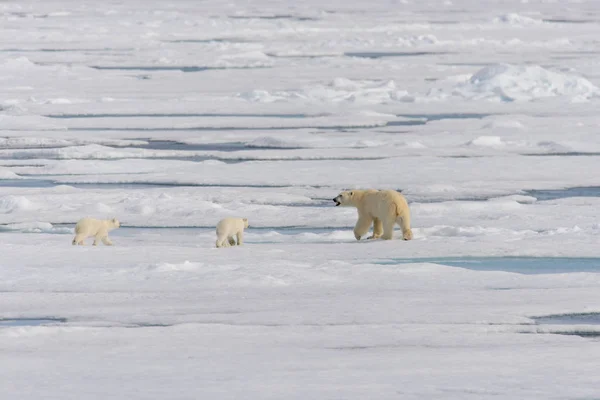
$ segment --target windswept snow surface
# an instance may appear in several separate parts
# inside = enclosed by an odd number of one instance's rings
[[[283,2],[257,1],[9,1],[0,2],[0,391],[2,399],[130,399],[591,399],[599,397],[597,366],[600,355],[600,131],[600,4],[596,1],[489,0]],[[414,241],[354,240],[355,209],[334,207],[332,199],[340,190],[371,187],[401,190],[410,202]],[[114,246],[71,246],[74,224],[84,216],[121,219],[122,227],[110,233]],[[250,222],[243,247],[214,249],[216,223],[225,216],[247,217]]]

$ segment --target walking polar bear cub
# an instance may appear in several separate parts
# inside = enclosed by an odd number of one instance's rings
[[[217,224],[216,229],[217,238],[216,243],[216,248],[224,247],[235,246],[236,242],[234,236],[237,238],[237,245],[240,246],[243,244],[243,230],[249,226],[248,219],[244,218],[224,218]]]
[[[393,238],[393,230],[396,223],[400,225],[404,240],[411,240],[413,236],[410,223],[410,212],[407,201],[403,195],[396,191],[392,190],[378,190],[371,189],[367,190],[359,190],[345,191],[341,193],[333,199],[337,206],[345,206],[356,207],[358,211],[358,220],[354,229],[354,235],[358,241],[367,233],[373,223],[373,235],[367,238],[369,239],[380,238],[388,240]]]
[[[91,218],[83,218],[76,223],[75,230],[75,237],[72,242],[73,245],[83,245],[86,238],[94,236],[93,246],[97,245],[100,239],[105,245],[113,245],[112,241],[108,237],[108,232],[112,230],[120,227],[120,222],[115,218],[108,220],[102,220]]]

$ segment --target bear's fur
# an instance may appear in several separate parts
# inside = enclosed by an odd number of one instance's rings
[[[235,246],[236,242],[234,236],[237,238],[237,245],[239,246],[243,244],[243,235],[244,229],[249,227],[248,219],[244,218],[224,218],[216,225],[216,233],[217,237],[216,244],[216,248],[224,247]]]
[[[108,232],[112,230],[120,227],[120,222],[115,218],[108,220],[102,220],[91,218],[83,218],[76,223],[75,230],[75,237],[72,242],[73,245],[85,245],[84,240],[89,237],[94,236],[93,246],[97,245],[100,240],[106,245],[113,245],[112,241],[108,237]]]
[[[345,191],[341,193],[333,199],[337,206],[345,206],[356,207],[358,211],[358,220],[354,229],[354,235],[358,241],[367,233],[373,223],[373,235],[367,239],[380,238],[388,240],[393,238],[393,230],[395,223],[399,224],[402,230],[404,240],[411,240],[413,236],[410,224],[410,212],[407,201],[403,195],[396,191],[392,190],[378,190],[371,189],[367,190],[359,190]]]

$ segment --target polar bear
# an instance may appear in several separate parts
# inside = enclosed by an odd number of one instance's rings
[[[239,246],[243,244],[243,232],[245,228],[248,228],[249,224],[247,218],[230,218],[223,218],[216,226],[216,232],[217,236],[216,245],[217,248],[224,247],[235,246],[236,242],[233,236],[237,236],[237,245]]]
[[[336,196],[333,200],[337,206],[349,206],[358,208],[358,220],[354,229],[354,235],[358,241],[369,231],[371,224],[373,224],[373,235],[367,239],[380,238],[387,240],[392,239],[393,235],[393,230],[395,223],[399,224],[402,230],[404,240],[411,240],[413,236],[410,224],[410,212],[407,201],[403,195],[394,190],[378,190],[371,189],[367,190],[359,190],[345,191]]]
[[[105,245],[111,245],[113,244],[108,237],[108,232],[112,230],[120,227],[120,222],[115,218],[108,220],[102,220],[91,218],[82,218],[77,223],[75,227],[75,237],[72,242],[73,245],[84,245],[84,241],[87,237],[94,236],[93,246],[97,245],[100,239]]]

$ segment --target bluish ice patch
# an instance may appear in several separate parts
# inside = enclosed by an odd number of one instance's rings
[[[158,150],[171,150],[194,151],[211,151],[232,152],[244,150],[270,150],[274,149],[281,150],[293,150],[302,149],[302,147],[288,147],[266,146],[254,146],[239,142],[207,143],[196,143],[192,144],[174,141],[164,140],[147,140],[147,143],[133,146],[131,147]],[[218,157],[214,157],[212,158],[219,159]]]
[[[307,125],[278,127],[276,126],[264,126],[260,127],[254,126],[250,127],[230,126],[202,126],[188,127],[166,128],[132,127],[119,128],[117,127],[75,127],[69,128],[69,131],[90,131],[94,132],[103,131],[150,131],[157,132],[192,131],[280,131],[303,130],[308,128],[317,129],[325,131],[339,131],[344,132],[348,130],[360,129],[365,130],[374,128],[376,126],[352,125],[336,125],[326,126],[305,124]],[[397,126],[406,125],[410,126],[417,125],[423,125],[426,121],[392,121],[385,124],[378,125],[377,127],[388,126]]]
[[[575,197],[600,197],[600,186],[590,186],[588,187],[576,187],[563,189],[543,190],[526,190],[524,194],[534,197],[539,201],[543,201],[552,200]]]
[[[207,183],[187,183],[183,182],[179,183],[175,182],[134,182],[117,182],[113,183],[109,182],[81,183],[74,183],[64,182],[60,184],[66,184],[70,186],[84,188],[125,188],[129,189],[144,188],[142,189],[161,187],[220,187],[243,188],[279,188],[292,187],[289,185],[265,185],[233,184]]]
[[[112,53],[117,52],[130,52],[136,50],[133,48],[122,48],[118,49],[114,48],[84,48],[80,49],[74,48],[66,48],[62,49],[54,48],[23,49],[16,48],[9,48],[5,49],[0,49],[0,52],[7,52],[30,53],[40,52],[45,53],[79,53],[102,52],[108,52]]]
[[[600,258],[566,257],[440,257],[436,258],[396,258],[378,261],[374,262],[377,264],[386,265],[398,265],[412,263],[432,263],[454,267],[458,267],[478,271],[501,271],[532,275],[535,274],[551,274],[581,272],[592,272],[596,273],[600,272]]]
[[[320,59],[330,57],[339,57],[339,55],[337,54],[283,54],[271,53],[267,52],[266,55],[273,58],[296,59]]]
[[[302,16],[297,16],[285,14],[279,14],[275,15],[266,15],[262,16],[258,15],[254,16],[250,15],[231,15],[227,18],[234,19],[251,19],[274,20],[283,20],[306,21],[317,21],[318,18]]]
[[[532,317],[537,325],[555,325],[566,326],[563,329],[555,328],[548,333],[561,335],[576,336],[595,339],[600,338],[600,330],[592,327],[586,328],[578,328],[577,325],[585,325],[589,326],[600,325],[600,312],[588,312],[586,313],[578,313],[558,314],[542,316]]]
[[[566,152],[561,152],[539,153],[524,153],[521,155],[526,156],[543,157],[543,156],[576,157],[585,157],[600,156],[600,152],[582,152],[568,151]]]
[[[216,227],[212,225],[184,226],[169,227],[163,226],[147,226],[127,225],[127,221],[121,221],[121,226],[118,230],[111,231],[111,236],[116,235],[129,236],[138,233],[154,231],[165,233],[171,231],[180,233],[187,232],[195,232],[208,230],[213,231]],[[269,232],[273,231],[281,234],[292,235],[304,233],[329,233],[335,231],[352,229],[352,226],[344,227],[318,227],[296,226],[266,226],[256,227],[252,225],[246,230],[250,232]],[[67,224],[57,223],[52,226],[59,227],[67,227],[74,226],[75,223]]]
[[[57,186],[54,182],[50,180],[40,179],[7,179],[5,180],[0,180],[0,187],[30,188],[47,188]]]
[[[445,52],[428,52],[424,51],[404,52],[373,52],[365,51],[363,52],[345,52],[344,55],[348,57],[366,58],[375,59],[387,57],[403,57],[420,56],[435,55],[439,55],[448,54]]]
[[[444,120],[451,119],[482,119],[493,114],[485,113],[441,113],[439,114],[399,114],[396,116],[400,117],[422,119],[427,122]]]
[[[136,145],[131,147],[156,150],[171,150],[194,151],[215,151],[230,152],[244,150],[245,148],[244,143],[238,142],[212,143],[206,143],[192,144],[174,141],[164,140],[148,140],[146,144]]]
[[[229,184],[223,183],[209,183],[177,182],[153,182],[137,181],[133,180],[128,182],[79,182],[75,181],[71,182],[67,179],[62,179],[59,181],[54,180],[53,177],[60,177],[65,178],[71,176],[82,176],[82,174],[59,174],[44,177],[47,179],[22,179],[0,180],[0,187],[24,187],[47,188],[54,187],[60,185],[66,185],[77,188],[94,189],[145,189],[165,187],[189,187],[244,188],[287,188],[294,187],[294,185]],[[328,187],[323,185],[300,185],[303,187],[307,187],[319,189]],[[315,204],[320,203],[321,200],[316,200]],[[234,160],[228,160],[232,162],[237,162]],[[38,175],[27,175],[33,177]]]
[[[415,126],[424,125],[428,122],[426,120],[416,119],[412,120],[408,120],[392,121],[387,122],[385,126]]]
[[[579,324],[584,325],[600,325],[600,313],[596,312],[592,312],[588,313],[580,313],[562,314],[550,315],[534,317],[532,319],[538,324],[566,325],[575,325]]]
[[[128,118],[141,117],[164,118],[191,117],[226,117],[241,118],[245,117],[256,118],[279,118],[290,119],[316,117],[326,116],[326,114],[319,114],[313,115],[301,113],[285,113],[281,114],[271,113],[110,113],[88,114],[70,114],[66,113],[64,114],[44,115],[47,117],[61,119],[77,119],[100,118]]]
[[[0,327],[15,327],[34,326],[53,325],[67,322],[67,319],[61,318],[47,317],[49,318],[0,318]]]
[[[169,43],[250,43],[254,41],[241,38],[208,38],[206,39],[181,39],[169,40],[163,41]]]
[[[97,65],[89,67],[99,70],[111,70],[134,71],[180,71],[186,73],[201,72],[215,70],[247,69],[260,69],[269,68],[264,66],[256,67],[219,67],[197,66],[104,66]]]
[[[596,23],[599,22],[594,20],[576,19],[567,19],[557,18],[553,18],[551,19],[544,19],[541,21],[548,23],[569,24],[579,24],[592,23]]]

